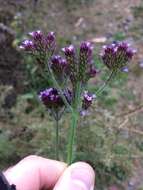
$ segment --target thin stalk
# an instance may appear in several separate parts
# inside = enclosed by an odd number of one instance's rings
[[[105,88],[109,83],[112,79],[116,73],[116,70],[112,70],[109,76],[102,86],[97,90],[96,95],[97,96],[98,96],[102,93]]]
[[[55,124],[56,133],[54,134],[56,134],[55,143],[55,159],[58,160],[59,158],[59,119],[54,120],[56,121]]]
[[[73,159],[74,145],[76,133],[77,123],[78,125],[79,111],[78,109],[80,104],[81,87],[81,83],[79,82],[78,82],[76,88],[75,100],[73,106],[73,111],[71,117],[71,125],[69,131],[69,135],[68,148],[67,155],[68,153],[67,158],[67,163],[70,165],[72,163]]]

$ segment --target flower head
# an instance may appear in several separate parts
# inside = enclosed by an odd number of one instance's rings
[[[64,105],[64,104],[63,100],[58,91],[56,88],[48,88],[50,89],[45,89],[45,90],[40,92],[39,97],[41,101],[42,101],[46,108],[51,109],[58,109],[63,107]],[[72,94],[70,90],[65,90],[67,91],[63,91],[63,94],[69,103],[71,103],[72,98]]]
[[[55,47],[55,33],[53,32],[49,32],[46,36],[42,31],[38,30],[36,31],[30,32],[29,34],[31,37],[30,41],[29,39],[28,39],[24,41],[20,47],[20,48],[30,52],[34,55],[35,55],[36,59],[37,61],[38,59],[38,63],[43,63],[45,60],[45,58],[50,56],[54,53]]]
[[[93,51],[93,46],[90,42],[86,41],[84,42],[82,42],[80,46],[80,58],[82,59],[84,59],[88,62],[86,63],[90,63],[92,59]]]
[[[132,58],[136,51],[134,49],[130,48],[130,45],[128,43],[124,42],[118,42],[105,46],[103,46],[103,50],[101,54],[102,59],[104,63],[109,69],[114,70],[120,69],[124,68],[127,64]]]
[[[40,99],[47,108],[58,108],[63,106],[64,105],[63,101],[58,92],[57,89],[53,88],[48,88],[50,89],[46,89],[43,91],[41,91],[39,97]]]
[[[83,42],[82,42],[80,46],[79,59],[79,79],[83,81],[84,82],[88,80],[89,80],[89,78],[94,76],[95,73],[96,75],[95,70],[95,68],[93,71],[92,61],[93,47],[90,42],[85,42],[87,41]]]
[[[70,79],[71,81],[73,85],[74,85],[77,80],[77,73],[78,67],[76,59],[76,51],[74,46],[72,45],[70,45],[62,49],[63,53],[64,52],[68,68],[67,74],[68,73],[70,77]]]
[[[80,52],[85,54],[89,56],[92,54],[93,47],[90,42],[86,41],[85,41],[81,43],[80,48]]]

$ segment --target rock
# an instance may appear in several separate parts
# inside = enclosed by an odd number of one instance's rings
[[[21,55],[12,45],[12,43],[15,37],[15,32],[10,28],[2,23],[0,23],[0,85],[12,85],[18,92],[22,91],[22,83],[24,75],[24,72],[22,64],[22,59]]]

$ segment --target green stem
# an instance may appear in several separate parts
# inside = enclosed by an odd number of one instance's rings
[[[78,81],[76,88],[75,99],[73,105],[73,109],[71,121],[71,125],[69,131],[69,135],[68,148],[67,155],[68,153],[67,158],[67,163],[70,165],[72,163],[73,159],[74,145],[76,133],[76,130],[78,122],[79,114],[79,110],[78,110],[80,106],[81,102],[80,104],[81,87],[81,83],[79,82]]]
[[[73,150],[75,138],[75,134],[78,121],[78,114],[75,112],[73,113],[72,114],[71,124],[69,134],[68,150],[67,161],[68,165],[70,165],[72,163],[73,159]]]
[[[56,135],[55,148],[55,159],[58,160],[59,158],[59,121],[57,118],[55,126],[56,130]]]
[[[96,96],[98,96],[102,93],[105,88],[109,83],[112,79],[116,73],[116,70],[112,70],[109,76],[102,86],[100,86],[102,87],[98,89],[96,93]]]

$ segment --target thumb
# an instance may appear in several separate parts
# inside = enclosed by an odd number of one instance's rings
[[[64,172],[58,181],[53,190],[64,190],[62,189],[71,190],[93,190],[94,188],[95,174],[92,168],[89,164],[82,162],[77,162],[68,167]]]

